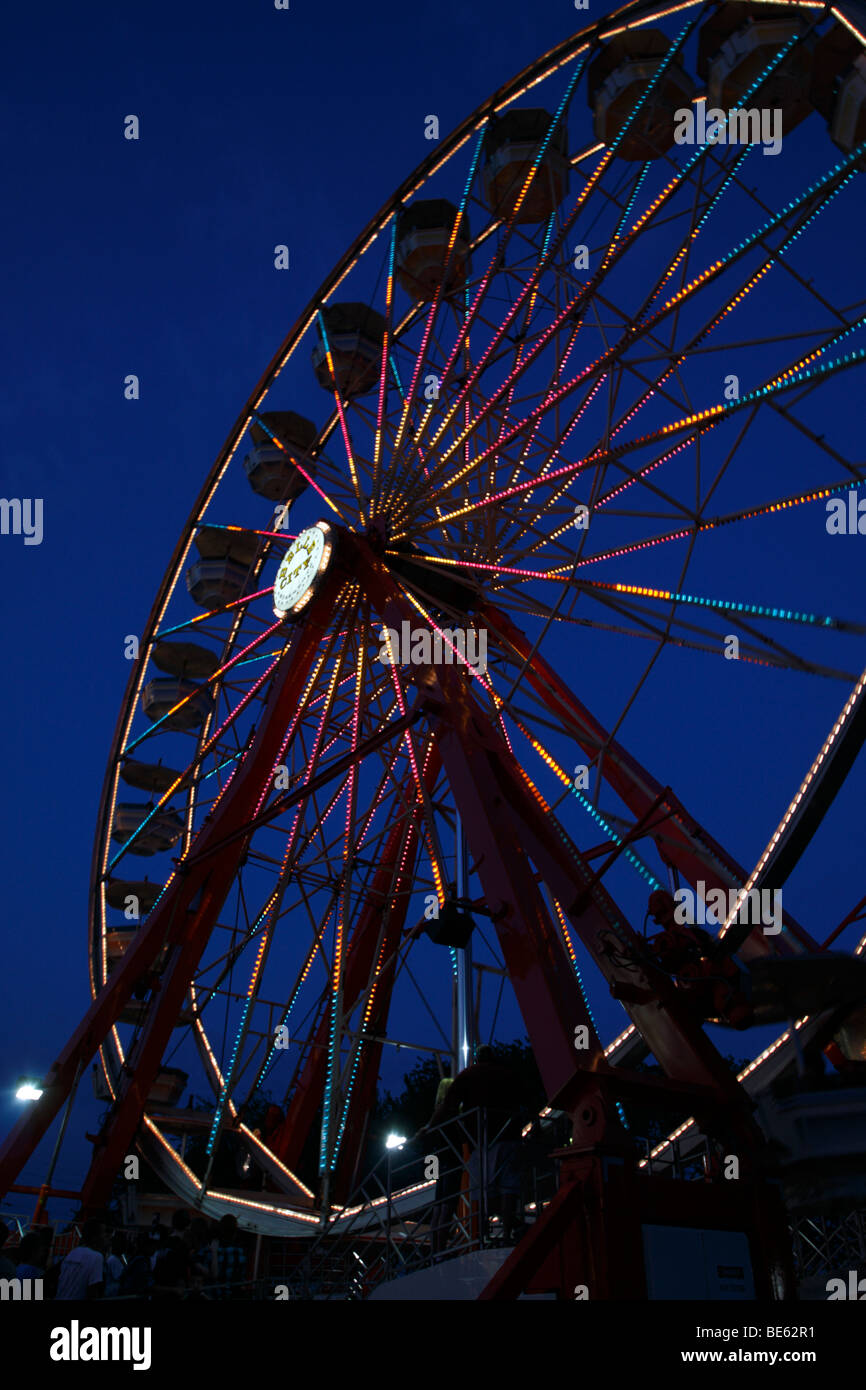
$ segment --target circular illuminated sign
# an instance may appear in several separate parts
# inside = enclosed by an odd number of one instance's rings
[[[326,522],[319,522],[298,535],[285,555],[278,569],[273,592],[274,614],[279,617],[297,614],[308,604],[313,595],[317,581],[328,565],[333,547],[331,529]]]

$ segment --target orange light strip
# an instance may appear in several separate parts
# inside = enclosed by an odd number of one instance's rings
[[[333,383],[333,393],[339,417],[353,486],[357,501],[360,525],[365,528],[366,523],[354,455],[339,386],[339,381],[321,309],[318,314],[318,326],[325,352],[328,369]],[[343,518],[337,507],[331,503],[335,512]],[[327,496],[318,489],[322,496]],[[309,477],[307,481],[314,482]]]
[[[446,898],[444,879],[432,833],[432,826],[428,823],[423,785],[419,770],[410,728],[406,728],[403,736],[408,748],[416,789],[416,799],[423,816],[424,831],[439,905],[444,906]],[[405,718],[407,714],[406,703],[397,670],[394,650],[391,641],[390,631],[386,626],[383,639],[387,644],[390,660],[389,667],[401,715]]]

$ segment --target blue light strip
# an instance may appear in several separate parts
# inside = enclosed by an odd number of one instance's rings
[[[636,853],[624,844],[624,840],[614,829],[588,798],[577,788],[571,783],[568,788],[578,800],[583,808],[599,826],[617,845],[622,846],[624,855],[645,881],[655,890],[663,887],[648,867]]]
[[[234,1047],[216,1106],[206,1148],[208,1156],[212,1154],[228,1095],[228,1089],[232,1079],[241,1041],[244,1035],[246,1022],[253,999],[253,995],[249,995],[245,1003],[241,1021]]]
[[[633,191],[609,244],[608,254],[622,234],[625,225],[630,215],[638,194],[653,161],[646,161],[643,165]]]
[[[766,385],[748,393],[738,400],[725,403],[723,408],[727,414],[732,407],[739,407],[759,401],[776,392],[788,389],[792,386],[813,379],[828,376],[834,372],[854,365],[866,359],[866,348],[861,348],[846,354],[829,362],[820,364],[814,368],[804,369],[786,376],[782,380]],[[860,328],[866,320],[865,316],[833,338],[827,346],[831,345]],[[824,352],[825,347],[815,351]]]
[[[780,212],[771,217],[764,225],[728,251],[721,259],[719,265],[724,265],[740,252],[748,249],[774,230],[811,195],[819,191],[841,172],[847,170],[845,176],[824,202],[810,214],[806,220],[786,238],[784,245],[776,254],[786,250],[824,210],[829,204],[860,171],[855,167],[850,167],[866,153],[866,142],[862,142],[848,158],[838,163],[817,181],[809,185]]]
[[[781,608],[691,595],[677,591],[659,590],[646,586],[611,583],[600,581],[575,581],[578,587],[591,590],[596,589],[619,593],[624,597],[651,598],[661,601],[695,605],[725,612],[742,613],[755,617],[769,618],[828,628],[838,628],[846,626],[843,620],[828,616],[797,612]]]
[[[403,402],[405,402],[406,397],[405,393],[396,364],[394,360],[393,351],[389,352],[389,361],[392,373],[400,395]]]
[[[228,1068],[225,1074],[210,1130],[206,1152],[209,1156],[213,1149],[224,1110],[240,1047],[245,1035],[247,1018],[255,996],[251,985],[243,1010]],[[247,942],[254,936],[269,910],[266,906],[246,934]]]
[[[689,20],[672,43],[656,71],[646,84],[639,99],[632,107],[627,119],[614,139],[607,148],[608,154],[614,154],[629,131],[636,116],[648,100],[659,81],[674,60],[678,58],[681,46],[698,21]]]

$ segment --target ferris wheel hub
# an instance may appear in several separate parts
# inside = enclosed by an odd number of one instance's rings
[[[323,520],[299,533],[286,553],[279,567],[274,585],[273,611],[278,618],[294,618],[307,607],[329,566],[334,546],[334,538],[330,525]]]

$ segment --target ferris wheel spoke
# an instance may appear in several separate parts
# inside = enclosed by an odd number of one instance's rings
[[[807,209],[799,225],[786,235],[781,250],[792,242],[812,219],[847,183],[854,173],[856,161],[853,155],[848,161],[843,161],[785,209],[783,213],[775,214],[768,224],[729,252],[723,259],[694,279],[663,307],[648,319],[630,328],[625,335],[629,344],[652,331],[658,323],[710,281],[716,278],[727,265],[740,258],[751,245],[763,241],[772,226],[782,225],[792,208],[805,201]],[[540,418],[546,408],[575,389],[586,376],[622,353],[624,345],[621,341],[572,381],[552,393],[506,436],[504,443],[509,444],[533,419]],[[777,251],[770,254],[759,269],[731,295],[716,316],[697,336],[698,341],[707,334],[762,277],[774,263]],[[629,414],[623,417],[614,434],[628,421],[653,392],[651,387]],[[452,444],[442,455],[437,468],[443,470],[454,448]],[[489,448],[476,458],[476,466],[494,451]],[[440,488],[438,494],[435,488],[428,498],[428,505],[444,491]],[[842,337],[852,330],[847,326],[842,331]],[[685,360],[687,349],[679,360]],[[501,387],[491,400],[496,400]],[[662,379],[674,369],[669,368]],[[810,206],[814,198],[816,206]],[[820,194],[824,201],[818,202]],[[459,472],[455,481],[462,476]]]
[[[406,467],[396,447],[396,434],[389,449],[391,461],[377,504],[377,512],[386,515],[392,514],[398,497],[405,488]],[[439,361],[444,361],[448,353],[432,326],[429,333],[425,334],[426,352],[425,365],[431,369],[436,366],[437,370],[430,373],[438,384]],[[426,464],[428,456],[419,447],[420,479],[419,486],[425,485],[431,473]],[[435,395],[430,402],[430,411],[435,405]],[[438,350],[435,358],[430,350],[434,347]],[[411,398],[407,395],[404,399],[404,408]],[[458,316],[458,327],[462,321]],[[468,341],[465,350],[468,352]]]
[[[424,779],[421,771],[415,737],[411,728],[407,728],[404,737],[409,755],[416,794],[424,813],[424,832],[440,905],[445,901],[445,876],[443,870],[443,856],[436,829],[432,808]],[[400,683],[399,672],[393,661],[393,650],[389,634],[387,641],[388,648],[392,658],[390,669],[398,704],[404,719],[407,715],[405,696]]]
[[[351,525],[342,511],[311,474],[286,446],[275,431],[261,415],[254,410],[251,417],[255,422],[270,438],[273,444],[290,458],[295,469],[304,477],[306,482],[322,499],[334,514],[346,525]],[[342,403],[337,399],[338,412],[342,421]],[[330,362],[331,370],[334,365]],[[347,440],[347,449],[350,447]]]
[[[322,706],[318,718],[312,751],[307,759],[305,781],[292,796],[292,803],[298,807],[285,854],[284,863],[288,862],[293,850],[294,840],[303,817],[305,804],[310,792],[307,785],[312,779],[319,756],[322,738],[327,720],[332,707],[346,645],[344,642],[338,649],[333,664],[333,670],[323,694],[314,704]],[[304,730],[303,715],[314,707],[310,697],[322,675],[327,660],[337,645],[339,635],[335,632],[331,636],[325,652],[321,653],[306,684],[300,703],[283,738],[278,755],[278,766],[283,764],[293,739],[303,739]],[[281,814],[286,804],[284,799],[275,798],[264,811],[269,793],[273,794],[274,786],[272,781],[264,787],[254,809],[249,824],[251,828]]]
[[[205,621],[230,613],[272,593],[272,585],[263,589],[230,602],[221,607],[202,614],[196,615],[189,619],[157,632],[152,639],[153,644],[167,637],[185,629],[194,627]]]
[[[427,343],[445,291],[466,204],[472,184],[476,177],[487,124],[485,120],[479,129],[462,198],[451,230],[440,282],[433,297],[428,314],[420,348],[416,356],[409,388],[406,395],[395,438],[393,452],[395,456],[400,452],[418,382],[426,357]],[[421,428],[416,431],[416,438],[423,432],[423,421]]]
[[[710,629],[689,622],[677,616],[673,607],[664,626],[659,626],[659,614],[643,605],[623,603],[606,597],[605,593],[594,593],[593,597],[629,621],[629,626],[606,623],[594,617],[578,617],[556,613],[537,602],[509,602],[512,609],[559,622],[611,632],[626,637],[653,641],[660,646],[669,645],[706,653],[717,658],[722,650],[721,638]],[[741,641],[738,654],[746,664],[760,664],[833,679],[851,680],[850,672],[817,663],[796,653],[757,629],[738,614],[724,610],[734,624],[755,638],[759,645]],[[846,623],[839,620],[837,628],[858,633],[862,630],[860,625]],[[792,615],[793,619],[802,618],[808,622],[811,615]],[[818,619],[809,625],[823,627],[823,621]],[[658,598],[666,597],[665,593],[659,592]],[[695,640],[695,635],[707,640]],[[830,620],[835,627],[838,620]]]
[[[761,386],[738,400],[714,407],[707,411],[690,412],[679,424],[675,423],[629,444],[613,446],[610,451],[611,461],[621,467],[621,453],[641,447],[654,436],[658,439],[680,428],[687,428],[690,423],[710,420],[709,429],[739,408],[776,404],[775,396],[791,389],[802,381],[811,381],[813,387],[835,372],[857,364],[863,360],[866,354],[862,349],[815,368],[810,367],[810,363],[829,349],[837,345],[861,324],[853,324],[837,332],[819,348],[777,373]],[[658,456],[649,463],[636,470],[628,470],[631,476],[600,497],[594,505],[599,508],[637,482],[646,487],[646,475],[674,455],[672,451]],[[677,446],[676,452],[699,439],[707,431],[702,422],[695,434]],[[866,323],[866,315],[861,322]]]
[[[699,344],[723,319],[777,261],[779,256],[815,215],[814,210],[785,240],[778,248],[769,255],[757,272],[750,276],[743,286],[732,295],[710,322],[694,336],[686,347],[678,352],[676,358],[652,384],[631,410],[619,421],[611,436],[618,434],[644,404],[658,392],[663,381],[679,370],[690,354],[696,350]],[[847,324],[841,334],[837,331],[830,335],[825,346],[846,336],[851,327]],[[713,350],[722,351],[731,351],[730,344],[720,344]],[[635,363],[626,361],[624,365],[632,371]],[[801,362],[811,360],[811,356]],[[750,346],[758,345],[755,341]]]
[[[254,1006],[274,932],[275,920],[268,918],[260,934],[259,943],[252,970],[231,1056],[227,1067],[222,1068],[223,1079],[217,1095],[211,1124],[206,1143],[207,1161],[202,1185],[206,1188],[212,1171],[224,1115],[231,1095],[239,1079],[239,1066],[246,1040],[253,1020]]]
[[[726,12],[691,0],[657,15],[634,4],[587,28],[498,92],[435,151],[371,221],[300,315],[250,397],[204,484],[158,591],[115,736],[102,800],[91,902],[90,977],[98,992],[133,940],[122,905],[131,890],[158,904],[210,855],[226,896],[207,927],[174,1035],[157,984],[136,1018],[129,1008],[102,1045],[107,1081],[122,1097],[149,1009],[160,1015],[161,1065],[193,1066],[216,1102],[206,1124],[207,1163],[188,1159],[203,1200],[259,1217],[225,1173],[239,1147],[309,1218],[351,1206],[365,1127],[392,1045],[439,1057],[454,1050],[445,1007],[458,958],[420,918],[419,902],[451,898],[460,829],[474,845],[468,806],[486,826],[487,806],[462,779],[448,707],[472,710],[510,809],[488,828],[526,856],[529,878],[513,877],[536,903],[540,934],[591,1018],[580,953],[590,940],[571,908],[578,883],[550,849],[568,841],[591,880],[627,883],[629,913],[668,880],[667,863],[727,885],[746,874],[673,798],[645,815],[660,785],[638,763],[653,694],[688,701],[676,673],[709,673],[732,635],[743,663],[847,682],[845,639],[866,636],[857,605],[840,617],[788,548],[775,571],[761,545],[732,585],[714,562],[794,508],[849,497],[866,483],[850,412],[866,361],[866,292],[859,283],[845,226],[866,144],[823,157],[812,120],[779,161],[761,161],[759,141],[673,142],[655,118],[697,91],[684,46],[717,41]],[[316,510],[336,521],[331,574],[307,613],[273,625],[267,576]],[[801,9],[751,66],[737,66],[718,105],[777,105],[768,87],[817,30],[826,39],[839,17]],[[199,724],[172,728],[196,703],[187,684],[167,718],[146,689],[154,646],[177,637],[208,676]],[[480,911],[471,949],[486,991],[494,970],[479,1038],[527,1001],[514,985],[515,961]],[[209,592],[232,601],[189,617],[188,552],[206,531],[253,557],[242,595],[236,568],[216,575]],[[400,629],[431,638],[432,663],[379,661],[385,622]],[[531,151],[494,144],[497,120],[543,106]],[[133,855],[165,812],[182,822],[179,839],[133,873]],[[725,666],[731,737],[760,676]],[[461,898],[470,913],[509,864],[468,864]],[[335,330],[328,313],[345,299],[375,310],[375,331]],[[503,213],[493,174],[502,168],[539,216]],[[624,71],[656,21],[650,84]],[[121,781],[152,788],[144,825],[121,799]],[[608,710],[603,728],[579,703],[575,681],[595,687]],[[628,1067],[624,1052],[644,1036],[632,1025],[604,1054]],[[146,1116],[147,1137],[175,1143],[161,1113]],[[543,149],[568,138],[558,184]],[[673,720],[684,767],[697,728]],[[485,630],[485,666],[469,662],[467,639]],[[251,1132],[272,1094],[286,1113]],[[591,770],[585,791],[571,774],[575,750]],[[552,663],[580,649],[576,667],[560,679]],[[705,752],[707,776],[725,748],[721,734]],[[583,97],[604,140],[586,134]],[[624,725],[634,730],[632,751],[615,742]],[[614,929],[608,897],[597,930]],[[737,371],[736,401],[719,382]],[[618,658],[588,668],[594,649]],[[316,387],[303,358],[313,343]],[[365,373],[341,375],[341,355]],[[603,104],[597,83],[615,72]]]
[[[570,303],[568,307],[570,315],[574,315],[576,311],[576,306],[583,300],[589,289],[595,289],[597,280],[598,282],[602,278],[599,272],[591,280],[587,286],[582,287],[579,293]],[[453,446],[442,456],[437,471],[441,471],[447,463],[454,446]],[[547,339],[551,334],[552,330],[548,328],[547,332],[541,342],[537,347],[537,351],[546,344]],[[667,272],[662,272],[661,278],[656,287],[656,292],[661,284],[667,276]],[[500,388],[500,392],[493,398],[494,403],[501,392],[502,388]],[[624,320],[629,321],[627,316],[624,315]],[[477,419],[472,423],[478,424]],[[633,235],[634,229],[631,230]]]
[[[363,504],[354,452],[347,422],[345,409],[338,382],[338,374],[335,367],[324,319],[320,310],[318,317],[318,325],[323,342],[328,370],[334,383],[333,393],[338,415],[357,508],[360,526],[363,528],[366,524]],[[331,506],[338,511],[332,501]],[[342,520],[347,520],[338,512]]]
[[[417,596],[405,590],[405,596],[426,621],[434,635],[434,641],[438,640],[441,645],[443,658],[447,663],[457,664],[462,675],[472,678],[475,688],[482,689],[492,700],[496,721],[510,751],[511,743],[502,717],[503,701],[493,687],[491,674],[468,660],[465,651],[461,651],[448,634],[436,621],[428,609],[418,600]],[[460,614],[454,613],[454,618],[459,618]]]
[[[340,1057],[345,1011],[343,965],[343,942],[349,926],[352,876],[356,860],[356,848],[359,844],[359,831],[357,823],[357,768],[353,763],[346,800],[346,818],[343,845],[343,885],[336,906],[334,932],[333,970],[331,983],[330,1028],[320,1151],[319,1173],[332,1173],[347,1117],[350,1092],[349,1087],[345,1096],[345,1108],[341,1117],[337,1094],[340,1066]],[[357,751],[360,728],[365,649],[362,644],[358,652],[352,730],[352,750]]]
[[[560,231],[547,252],[541,255],[525,286],[506,315],[497,334],[480,359],[472,376],[455,400],[431,441],[431,452],[453,419],[469,386],[473,384],[483,370],[487,359],[519,311],[524,297],[533,291],[540,276],[551,260],[559,251],[567,233],[609,163],[617,147],[628,131],[659,79],[678,55],[688,36],[697,24],[697,20],[689,20],[665,54],[656,72],[634,104],[612,145],[607,149],[578,197],[572,210],[563,221]],[[589,54],[576,67],[565,95],[551,124],[548,141],[556,128],[589,59]],[[497,262],[494,258],[466,320],[464,333],[474,319],[481,295]],[[510,227],[546,147],[545,141],[509,222]],[[443,380],[447,379],[461,340],[459,336],[453,354],[446,367]],[[450,455],[450,449],[440,459],[438,467],[442,468]],[[589,284],[602,277],[600,272],[596,272]],[[603,272],[609,269],[606,261]]]
[[[379,489],[379,481],[383,427],[390,369],[391,341],[393,329],[393,305],[394,271],[397,223],[395,217],[392,227],[388,259],[388,268],[386,281],[384,326],[379,378],[375,436],[373,452],[373,470],[370,489],[371,509],[374,515]]]
[[[288,1029],[295,1005],[317,955],[321,955],[325,972],[330,970],[329,964],[324,954],[324,935],[329,915],[327,912],[319,930],[314,930],[313,940],[299,968],[294,985],[285,1004],[281,1008],[277,1016],[278,1020],[273,1031],[277,1036],[283,1028]],[[272,1040],[271,1044],[250,1087],[250,1098],[260,1090],[273,1067],[279,1050],[276,1041]],[[310,1017],[316,1018],[324,1007],[327,991],[325,986],[318,999],[309,1007],[306,1018],[301,1019],[298,1031],[302,1033]],[[304,904],[310,913],[309,904],[305,895]]]
[[[829,483],[825,486],[780,498],[735,512],[696,521],[692,527],[684,528],[613,547],[577,559],[573,565],[575,569],[632,554],[683,539],[693,532],[700,532],[755,519],[800,506],[823,500],[848,490],[856,484],[848,477],[843,480]],[[866,475],[860,474],[855,482],[866,483]],[[560,572],[572,567],[560,567]]]
[[[228,670],[232,669],[250,652],[273,636],[281,624],[277,622],[272,624],[250,642],[242,650],[221,666],[206,679],[202,688],[217,684]],[[132,741],[123,749],[122,756],[127,757],[144,740],[159,732],[162,726],[179,711],[188,706],[198,693],[198,690],[178,700],[167,713],[154,722],[150,729]],[[257,693],[262,687],[272,667],[268,671],[254,684],[253,691]]]
[[[237,1029],[230,1064],[224,1073],[223,1082],[217,1101],[206,1147],[208,1158],[205,1180],[206,1185],[213,1163],[224,1110],[232,1087],[236,1069],[252,1019],[253,1007],[258,994],[270,945],[278,918],[277,910],[283,894],[278,889],[266,905],[262,914],[264,922],[247,990],[246,1000]],[[334,663],[309,763],[311,774],[316,771],[326,721],[331,711],[336,687],[348,643],[343,641]],[[284,859],[284,868],[292,858],[309,799],[309,793],[299,803],[288,838]],[[280,880],[285,884],[284,873]]]
[[[775,641],[764,633],[758,631],[739,614],[725,610],[731,622],[748,632],[761,642],[761,647],[741,643],[739,649],[741,659],[747,662],[776,666],[831,678],[850,680],[849,673],[824,666],[801,657]],[[603,604],[654,632],[662,644],[669,639],[669,629],[673,626],[682,631],[699,633],[711,639],[708,650],[717,656],[720,651],[719,636],[710,630],[669,614],[665,630],[657,627],[658,615],[644,605],[624,603],[597,592],[595,597]]]
[[[601,460],[619,462],[621,455],[646,447],[687,429],[693,431],[688,439],[675,446],[681,449],[738,411],[778,394],[790,390],[808,377],[826,377],[860,364],[866,357],[866,349],[857,349],[838,359],[810,368],[804,359],[772,378],[762,386],[737,399],[721,403],[672,422],[643,436],[607,450],[600,449],[580,460],[552,470],[543,479],[548,484],[564,477],[572,477]],[[455,518],[466,515],[520,496],[539,486],[539,480],[533,478],[446,513],[441,520],[417,521],[416,532],[424,532]],[[666,451],[640,470],[641,478],[672,455]],[[838,338],[846,337],[852,328],[840,332]]]
[[[777,606],[761,605],[746,601],[720,599],[622,582],[610,581],[582,580],[575,577],[567,582],[577,590],[589,594],[608,593],[646,597],[676,604],[691,605],[714,611],[772,620],[786,623],[860,634],[866,634],[866,626],[833,616],[796,611]],[[562,575],[554,572],[548,573],[470,562],[461,562],[463,566],[504,576],[504,586],[514,591],[515,584],[531,581],[548,580],[562,581]]]
[[[348,1124],[352,1092],[359,1070],[359,1046],[366,1028],[374,1015],[380,1021],[387,1016],[396,952],[399,945],[400,911],[389,916],[386,930],[386,916],[375,910],[373,916],[358,919],[349,944],[346,962],[347,1003],[346,1026],[341,1029],[342,1037],[350,1039],[350,1054],[343,1068],[334,1068],[333,1078],[340,1091],[339,1095],[332,1094],[334,1117],[330,1125],[323,1124],[320,1145],[320,1168],[331,1169]],[[389,828],[389,840],[376,871],[376,882],[387,900],[393,901],[407,867],[407,835],[412,837],[419,812],[416,802],[404,827],[392,823]],[[322,1069],[325,1048],[321,1046],[318,1057],[310,1053],[301,1087],[309,1086],[310,1067]],[[297,1151],[299,1136],[291,1133],[292,1108],[287,1111],[286,1142]],[[372,1050],[365,1048],[366,1076],[371,1075],[370,1062],[378,1056],[374,1042]],[[350,1018],[359,1003],[362,1010],[354,1038]],[[317,1035],[324,1045],[326,1013],[322,1010]],[[369,949],[371,920],[376,928],[372,953]],[[357,960],[362,970],[354,972],[354,984],[349,984],[349,971],[354,969]],[[369,1087],[369,1081],[361,1083],[362,1096]],[[302,1071],[300,1060],[295,1073],[296,1081]],[[365,975],[367,982],[366,997],[363,988]],[[375,889],[368,903],[375,902]]]
[[[730,161],[718,158],[700,166],[695,188],[695,201],[692,212],[692,226],[661,281],[656,284],[645,299],[640,311],[641,316],[648,312],[669,281],[680,271],[680,290],[687,282],[688,265],[698,237],[727,191],[734,184],[738,172],[752,152],[752,146],[748,145]],[[714,191],[710,190],[706,171],[714,166],[720,176],[718,185]],[[704,192],[707,200],[706,204],[698,217],[697,200],[700,192]]]
[[[575,784],[573,775],[564,769],[549,750],[516,716],[514,721],[521,733],[549,771],[553,773],[565,790],[563,795],[575,798],[597,827],[602,828],[608,836],[611,844],[620,846],[626,860],[650,887],[657,888],[661,886],[654,874],[634,847],[626,845],[623,837],[619,836],[608,819],[603,816],[591,798],[583,794]]]
[[[242,699],[201,751],[196,756],[185,771],[174,781],[160,799],[156,806],[151,809],[121,848],[109,862],[107,868],[109,874],[121,857],[128,851],[171,798],[183,785],[192,769],[211,751],[215,748],[224,736],[225,732],[254,696],[260,691],[275,669],[279,661],[278,656]]]
[[[316,477],[328,485],[328,494],[331,499],[338,499],[342,506],[332,507],[336,514],[345,519],[345,509],[351,512],[356,504],[356,497],[351,484],[351,478],[347,476],[346,471],[331,461],[324,453],[325,447],[334,435],[341,430],[340,412],[335,408],[319,431],[315,452]]]

